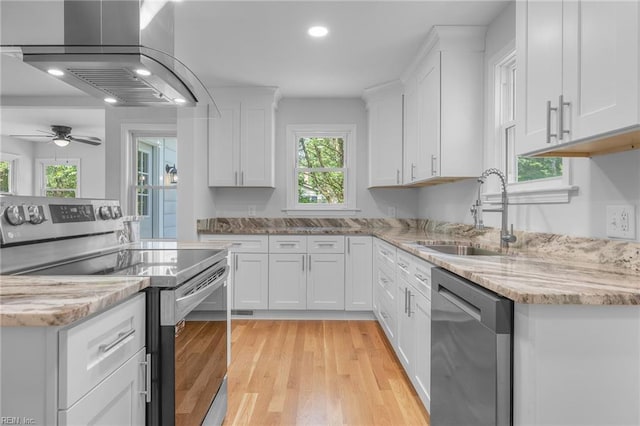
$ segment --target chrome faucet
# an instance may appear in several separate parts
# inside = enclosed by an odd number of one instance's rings
[[[482,216],[483,212],[501,212],[501,220],[500,248],[508,248],[509,243],[513,243],[517,239],[513,232],[513,224],[511,224],[511,231],[508,230],[508,200],[506,188],[506,180],[504,175],[499,169],[491,168],[484,171],[477,181],[479,182],[477,198],[470,210],[474,218],[474,224],[476,229],[483,229],[484,227]],[[481,188],[486,179],[490,175],[495,175],[499,177],[501,184],[501,208],[497,209],[487,209],[483,208],[481,197]]]

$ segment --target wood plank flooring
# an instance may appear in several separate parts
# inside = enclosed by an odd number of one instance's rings
[[[388,343],[381,329],[375,321],[306,321],[234,320],[232,331],[232,361],[229,371],[229,404],[224,426],[235,425],[429,425],[429,417]]]

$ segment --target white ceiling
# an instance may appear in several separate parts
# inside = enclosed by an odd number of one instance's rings
[[[397,79],[415,56],[433,25],[488,25],[506,6],[509,0],[491,1],[276,1],[218,1],[188,0],[176,3],[175,42],[175,55],[192,69],[207,86],[259,85],[279,87],[284,97],[360,97],[365,88]],[[328,26],[330,33],[325,39],[313,39],[306,34],[307,27],[318,24]]]

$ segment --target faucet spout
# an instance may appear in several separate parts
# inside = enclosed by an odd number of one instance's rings
[[[505,175],[498,169],[494,168],[491,168],[484,171],[478,179],[479,184],[478,191],[478,198],[472,209],[473,212],[474,207],[482,211],[480,196],[481,186],[489,175],[496,175],[500,179],[501,187],[501,209],[485,209],[485,211],[501,212],[501,222],[500,245],[501,248],[508,248],[509,243],[514,243],[517,239],[513,232],[513,226],[511,223],[511,230],[509,233],[508,216],[508,199],[506,187],[507,187]],[[476,219],[476,215],[474,212],[474,219]],[[477,220],[476,222],[476,229],[477,227]]]

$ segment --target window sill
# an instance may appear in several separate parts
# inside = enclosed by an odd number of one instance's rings
[[[563,185],[563,186],[540,188],[522,188],[518,189],[508,188],[507,191],[509,204],[550,204],[569,203],[571,194],[578,191],[579,187],[572,185]],[[491,204],[497,204],[501,203],[501,193],[497,192],[485,193],[482,196],[484,202]]]
[[[313,216],[317,217],[326,216],[353,216],[362,209],[352,209],[348,208],[342,209],[302,209],[288,208],[281,210],[288,215],[297,216]]]

